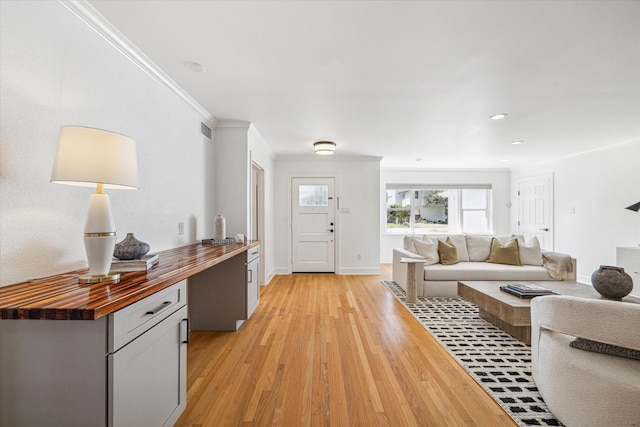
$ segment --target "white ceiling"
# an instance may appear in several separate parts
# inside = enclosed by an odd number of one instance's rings
[[[309,155],[314,141],[327,139],[337,142],[337,154],[383,156],[382,166],[457,168],[511,167],[640,140],[640,1],[134,1],[94,1],[90,3],[218,120],[252,121],[277,155]],[[207,71],[197,74],[183,65],[187,60],[203,64]],[[493,121],[487,118],[495,112],[509,113],[505,120]],[[509,144],[516,139],[525,141],[520,145]]]

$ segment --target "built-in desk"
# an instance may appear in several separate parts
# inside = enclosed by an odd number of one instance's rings
[[[0,425],[15,426],[51,425],[78,426],[152,426],[173,425],[186,406],[186,355],[191,318],[198,320],[195,329],[236,330],[250,315],[256,305],[255,274],[251,262],[259,253],[259,241],[221,246],[196,244],[159,252],[159,263],[148,271],[122,273],[120,282],[113,284],[78,284],[77,278],[84,270],[48,277],[0,288]]]

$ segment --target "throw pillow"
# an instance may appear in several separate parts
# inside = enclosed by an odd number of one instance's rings
[[[430,241],[426,241],[414,240],[414,245],[418,254],[422,256],[425,260],[424,265],[428,265],[437,264],[439,261],[438,248],[434,242]]]
[[[444,265],[451,265],[455,264],[459,262],[458,256],[457,249],[455,245],[452,240],[448,237],[445,242],[438,240],[438,254],[440,259],[440,263]]]
[[[518,247],[518,242],[516,238],[503,245],[497,238],[493,238],[491,244],[491,250],[488,258],[486,262],[520,266],[522,265],[520,261]]]
[[[407,250],[411,252],[416,253],[416,249],[414,244],[415,238],[408,236],[404,236],[403,239],[403,249]]]
[[[543,264],[542,253],[539,241],[535,236],[525,243],[524,236],[520,235],[513,235],[512,238],[517,238],[518,242],[519,251],[519,255],[522,265],[529,265],[542,266]]]
[[[600,342],[590,340],[582,338],[576,338],[575,340],[571,341],[569,345],[574,348],[587,351],[622,357],[636,360],[640,360],[640,351],[636,350]]]

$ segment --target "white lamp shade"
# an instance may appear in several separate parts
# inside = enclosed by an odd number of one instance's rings
[[[65,126],[60,129],[58,145],[51,178],[52,182],[64,184],[94,187],[98,183],[104,184],[104,188],[125,189],[138,189],[138,174],[136,144],[134,140],[126,136],[108,131],[93,128],[72,126]]]

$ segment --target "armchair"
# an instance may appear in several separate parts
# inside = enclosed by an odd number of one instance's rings
[[[534,298],[531,303],[532,337],[531,341],[532,361],[532,374],[540,393],[548,407],[561,422],[568,427],[606,426],[640,426],[640,360],[572,348],[569,343],[578,337],[640,352],[640,304],[607,300],[589,299],[559,295]]]

